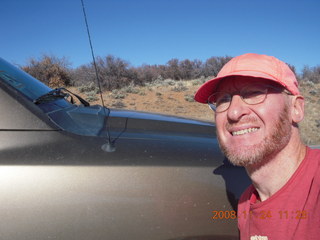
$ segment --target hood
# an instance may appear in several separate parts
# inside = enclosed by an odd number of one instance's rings
[[[72,107],[66,108],[60,110],[47,113],[52,122],[53,122],[62,130],[77,134],[89,136],[98,136],[103,137],[107,136],[109,131],[111,135],[117,135],[121,132],[134,136],[136,134],[147,133],[152,135],[156,134],[157,135],[200,135],[215,136],[215,128],[214,124],[202,121],[166,115],[156,114],[134,111],[130,111],[104,108],[99,105],[89,107],[77,106],[73,105]]]

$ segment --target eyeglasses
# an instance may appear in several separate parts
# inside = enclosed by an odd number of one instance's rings
[[[293,94],[283,88],[269,85],[259,84],[251,84],[241,89],[240,93],[232,94],[224,92],[217,92],[208,97],[208,102],[207,102],[209,106],[214,112],[219,113],[226,111],[229,107],[231,103],[233,95],[239,95],[243,101],[244,102],[249,105],[255,105],[264,102],[268,93],[272,92],[279,93],[285,93],[289,95]]]

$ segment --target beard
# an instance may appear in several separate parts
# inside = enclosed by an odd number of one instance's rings
[[[255,165],[258,166],[263,164],[267,162],[275,155],[281,151],[288,143],[291,137],[292,131],[291,127],[291,123],[289,119],[289,108],[287,103],[276,121],[272,129],[270,134],[264,138],[261,142],[248,146],[244,146],[240,149],[236,147],[232,146],[228,146],[224,143],[221,140],[218,133],[217,133],[219,144],[221,149],[225,155],[233,165],[246,167]]]

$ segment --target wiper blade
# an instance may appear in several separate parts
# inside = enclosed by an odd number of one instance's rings
[[[73,93],[70,91],[64,88],[57,88],[41,96],[33,101],[36,105],[37,104],[54,101],[58,99],[66,99],[69,97],[70,97],[70,101],[73,105],[75,103],[73,99],[72,95],[76,97],[81,103],[82,104],[86,107],[90,106],[90,104],[85,100],[78,95]],[[63,92],[66,91],[67,93]]]
[[[33,101],[36,104],[38,104],[46,102],[50,102],[60,98],[64,98],[68,97],[69,94],[61,92],[61,89],[59,88],[57,88],[41,96]]]

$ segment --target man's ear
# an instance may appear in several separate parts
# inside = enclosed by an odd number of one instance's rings
[[[294,123],[298,123],[302,121],[304,117],[304,97],[299,95],[298,96],[294,96],[292,100],[292,120]]]

